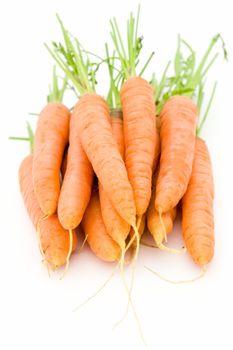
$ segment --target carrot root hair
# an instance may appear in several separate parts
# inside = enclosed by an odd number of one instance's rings
[[[205,274],[207,270],[206,266],[203,266],[201,269],[201,273],[193,278],[185,280],[172,280],[165,277],[161,275],[161,274],[154,270],[146,266],[143,267],[158,277],[162,280],[169,283],[174,284],[182,284],[191,283],[196,281],[202,278]]]
[[[123,283],[128,296],[128,300],[126,309],[122,317],[114,324],[113,329],[114,330],[122,323],[128,314],[129,310],[129,306],[131,305],[141,338],[145,346],[147,346],[143,332],[139,317],[137,314],[136,310],[131,297],[132,293],[136,265],[137,255],[138,257],[140,239],[138,230],[140,226],[141,222],[142,216],[140,216],[137,221],[136,225],[132,225],[132,226],[134,230],[134,234],[130,240],[126,247],[122,252],[122,255],[120,261],[120,271]],[[135,252],[133,256],[133,267],[131,280],[130,284],[130,288],[129,289],[125,279],[124,268],[124,260],[126,251],[128,250],[135,239],[136,237],[136,247]]]
[[[161,243],[162,244],[157,245],[157,248],[164,251],[171,253],[177,254],[180,255],[186,253],[187,249],[184,247],[180,248],[182,249],[177,249],[168,247],[165,245]]]
[[[68,270],[69,267],[70,257],[72,253],[73,243],[73,230],[71,229],[69,229],[69,248],[66,259],[66,263],[64,271],[61,276],[60,279],[60,280],[63,279]]]
[[[73,312],[75,312],[77,311],[84,306],[90,301],[96,297],[104,288],[110,281],[113,277],[116,272],[118,267],[119,267],[119,263],[118,263],[109,276],[103,284],[97,289],[95,293],[94,293],[83,302],[73,309]]]

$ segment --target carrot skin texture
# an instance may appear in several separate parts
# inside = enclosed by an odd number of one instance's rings
[[[110,236],[107,232],[102,218],[101,210],[98,191],[93,192],[90,201],[84,215],[82,222],[82,227],[85,233],[88,242],[91,249],[98,258],[105,261],[109,262],[113,262],[119,259],[121,254],[121,250],[119,246]]]
[[[54,214],[46,219],[41,221],[41,219],[44,215],[40,208],[40,207],[34,192],[32,178],[32,161],[33,163],[32,154],[23,160],[20,166],[19,173],[19,180],[21,193],[27,210],[30,218],[36,229],[39,222],[40,230],[40,241],[43,252],[46,260],[50,265],[53,268],[59,267],[66,264],[66,260],[69,249],[70,240],[69,236],[69,232],[62,227],[60,223],[56,214]],[[73,231],[73,244],[72,251],[76,250],[77,242],[77,238],[75,233]]]
[[[161,147],[160,168],[156,186],[155,207],[158,212],[167,212],[176,206],[186,191],[191,174],[194,154],[195,142],[195,136],[197,121],[197,110],[192,100],[184,96],[173,96],[165,104],[161,112],[161,126],[160,133]]]
[[[32,173],[33,177],[33,187],[42,212],[46,215],[51,215],[55,213],[57,209],[58,200],[60,192],[60,171],[63,155],[68,139],[69,130],[70,112],[61,102],[52,102],[47,104],[40,114],[35,135],[34,144],[33,167]]]
[[[125,151],[125,162],[130,182],[133,188],[137,215],[140,216],[145,213],[149,204],[151,193],[151,188],[153,165],[155,153],[156,133],[156,116],[155,105],[153,95],[153,89],[147,81],[140,77],[130,77],[123,85],[120,92],[123,113],[124,129]]]
[[[82,96],[75,107],[74,113],[78,115],[78,131],[83,148],[86,153],[88,158],[91,163],[99,181],[107,194],[113,205],[121,217],[131,225],[135,225],[136,219],[136,211],[133,194],[133,191],[128,178],[126,169],[122,158],[117,147],[116,141],[114,140],[111,128],[109,109],[103,98],[93,93]]]
[[[205,143],[202,139],[198,138],[196,140],[195,153],[191,178],[186,192],[182,200],[182,226],[183,236],[187,249],[196,264],[203,266],[209,263],[213,257],[214,253],[214,220],[213,211],[214,189],[214,184],[212,172],[211,161],[208,149]]]
[[[90,199],[93,179],[93,169],[82,147],[77,129],[77,121],[78,115],[71,114],[70,123],[69,146],[68,150],[66,170],[61,189],[58,205],[58,217],[63,227],[67,229],[74,229],[79,225],[83,217],[86,208]]]

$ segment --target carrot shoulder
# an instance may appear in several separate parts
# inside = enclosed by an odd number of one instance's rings
[[[116,210],[123,219],[131,225],[135,226],[136,216],[136,212],[132,188],[129,182],[125,165],[118,149],[112,133],[110,119],[109,110],[106,103],[103,98],[93,93],[91,94],[87,94],[81,97],[75,108],[74,114],[77,115],[78,121],[78,132],[80,136],[81,143],[87,155],[100,182]]]
[[[206,265],[212,259],[214,252],[214,228],[213,209],[214,187],[210,156],[205,142],[202,139],[198,138],[196,140],[195,153],[191,178],[186,192],[182,200],[182,228],[184,240],[188,251],[195,262],[200,265]]]
[[[60,102],[51,102],[44,108],[40,114],[35,135],[34,144],[33,169],[32,168],[33,183],[35,194],[42,211],[45,215],[51,215],[56,212],[60,190],[60,169],[64,150],[68,141],[69,125],[70,114],[68,109]]]
[[[59,267],[65,264],[69,250],[70,242],[69,236],[69,232],[62,227],[58,219],[56,213],[52,215],[45,220],[41,219],[44,215],[41,210],[33,189],[32,176],[32,165],[33,159],[31,154],[23,160],[20,167],[19,172],[19,178],[20,188],[24,202],[30,218],[34,225],[36,229],[39,224],[40,240],[40,245],[45,259],[50,265],[53,268]],[[74,251],[76,247],[77,243],[77,238],[75,233],[73,231],[73,243],[72,250]]]
[[[195,136],[197,120],[197,112],[196,107],[190,98],[182,96],[174,96],[166,102],[161,112],[161,126],[160,131],[161,149],[160,166],[156,186],[155,207],[158,212],[163,213],[170,210],[176,206],[186,191],[191,174],[194,154],[195,142]]]

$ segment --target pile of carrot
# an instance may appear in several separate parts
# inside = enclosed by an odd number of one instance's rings
[[[20,190],[29,216],[35,227],[43,260],[53,269],[69,264],[70,257],[79,244],[79,233],[83,232],[90,249],[98,258],[107,262],[117,262],[123,267],[125,262],[135,261],[145,232],[153,237],[154,247],[171,253],[179,251],[168,246],[167,242],[172,231],[177,212],[181,211],[184,244],[193,261],[204,268],[214,256],[214,216],[213,212],[214,186],[210,155],[206,143],[201,139],[200,134],[215,93],[215,85],[205,111],[203,111],[204,83],[208,72],[216,57],[211,55],[216,43],[221,41],[226,55],[224,44],[219,34],[214,37],[198,66],[195,52],[188,43],[179,37],[174,63],[174,72],[170,73],[168,64],[159,82],[154,73],[151,79],[142,78],[152,62],[153,52],[140,70],[141,61],[142,37],[138,36],[139,10],[136,18],[131,14],[127,23],[126,46],[115,18],[110,22],[111,28],[112,51],[105,45],[106,56],[102,58],[85,50],[77,38],[72,36],[57,15],[65,44],[54,42],[50,45],[45,45],[64,77],[60,86],[61,73],[53,72],[53,81],[47,103],[39,114],[35,135],[28,124],[29,137],[32,153],[22,161],[19,171]],[[107,65],[110,86],[105,98],[97,93],[98,79],[105,79],[97,74],[103,65]],[[67,92],[75,92],[76,100],[74,106],[66,106],[63,100]]]

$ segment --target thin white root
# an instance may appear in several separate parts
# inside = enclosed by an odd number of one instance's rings
[[[51,268],[49,263],[48,262],[44,257],[42,260],[42,264],[46,267],[48,274],[49,278],[51,278],[51,274],[50,271],[51,273]]]
[[[184,280],[180,280],[176,281],[175,280],[171,280],[163,276],[154,270],[148,267],[144,266],[145,270],[146,269],[164,281],[173,284],[180,284],[191,283],[198,280],[204,276],[207,270],[206,266],[203,266],[201,269],[201,273],[197,276],[191,279]]]
[[[63,279],[68,270],[69,266],[70,257],[72,253],[73,243],[73,232],[70,228],[69,231],[69,248],[68,253],[66,259],[66,263],[64,271],[61,276],[60,279],[60,280]]]
[[[115,268],[105,282],[98,288],[96,292],[86,299],[86,300],[76,307],[75,308],[73,311],[74,312],[78,311],[80,308],[87,304],[87,303],[98,295],[110,281],[113,277],[116,272],[118,267],[119,267],[119,263],[118,263]]]
[[[77,254],[80,254],[85,245],[85,244],[87,241],[88,235],[85,235],[85,238],[81,246],[77,251]]]
[[[123,321],[127,315],[129,310],[129,306],[131,305],[137,325],[139,330],[140,336],[145,346],[147,347],[147,346],[140,321],[133,303],[132,298],[132,292],[134,280],[136,264],[137,256],[138,256],[140,239],[138,229],[140,226],[142,217],[140,216],[138,219],[137,225],[132,227],[134,230],[134,234],[127,246],[125,250],[125,251],[122,252],[122,256],[120,262],[120,268],[122,280],[128,296],[128,300],[126,310],[125,312],[119,321],[117,321],[113,327],[114,331]],[[130,285],[130,290],[128,287],[127,283],[125,279],[124,270],[124,258],[126,250],[130,247],[135,238],[136,238],[136,244],[135,253],[133,259],[133,267],[131,280]]]
[[[161,250],[171,253],[175,253],[176,254],[181,255],[185,253],[186,253],[187,249],[184,247],[180,249],[178,249],[170,248],[161,243],[162,244],[157,245],[157,247]]]

